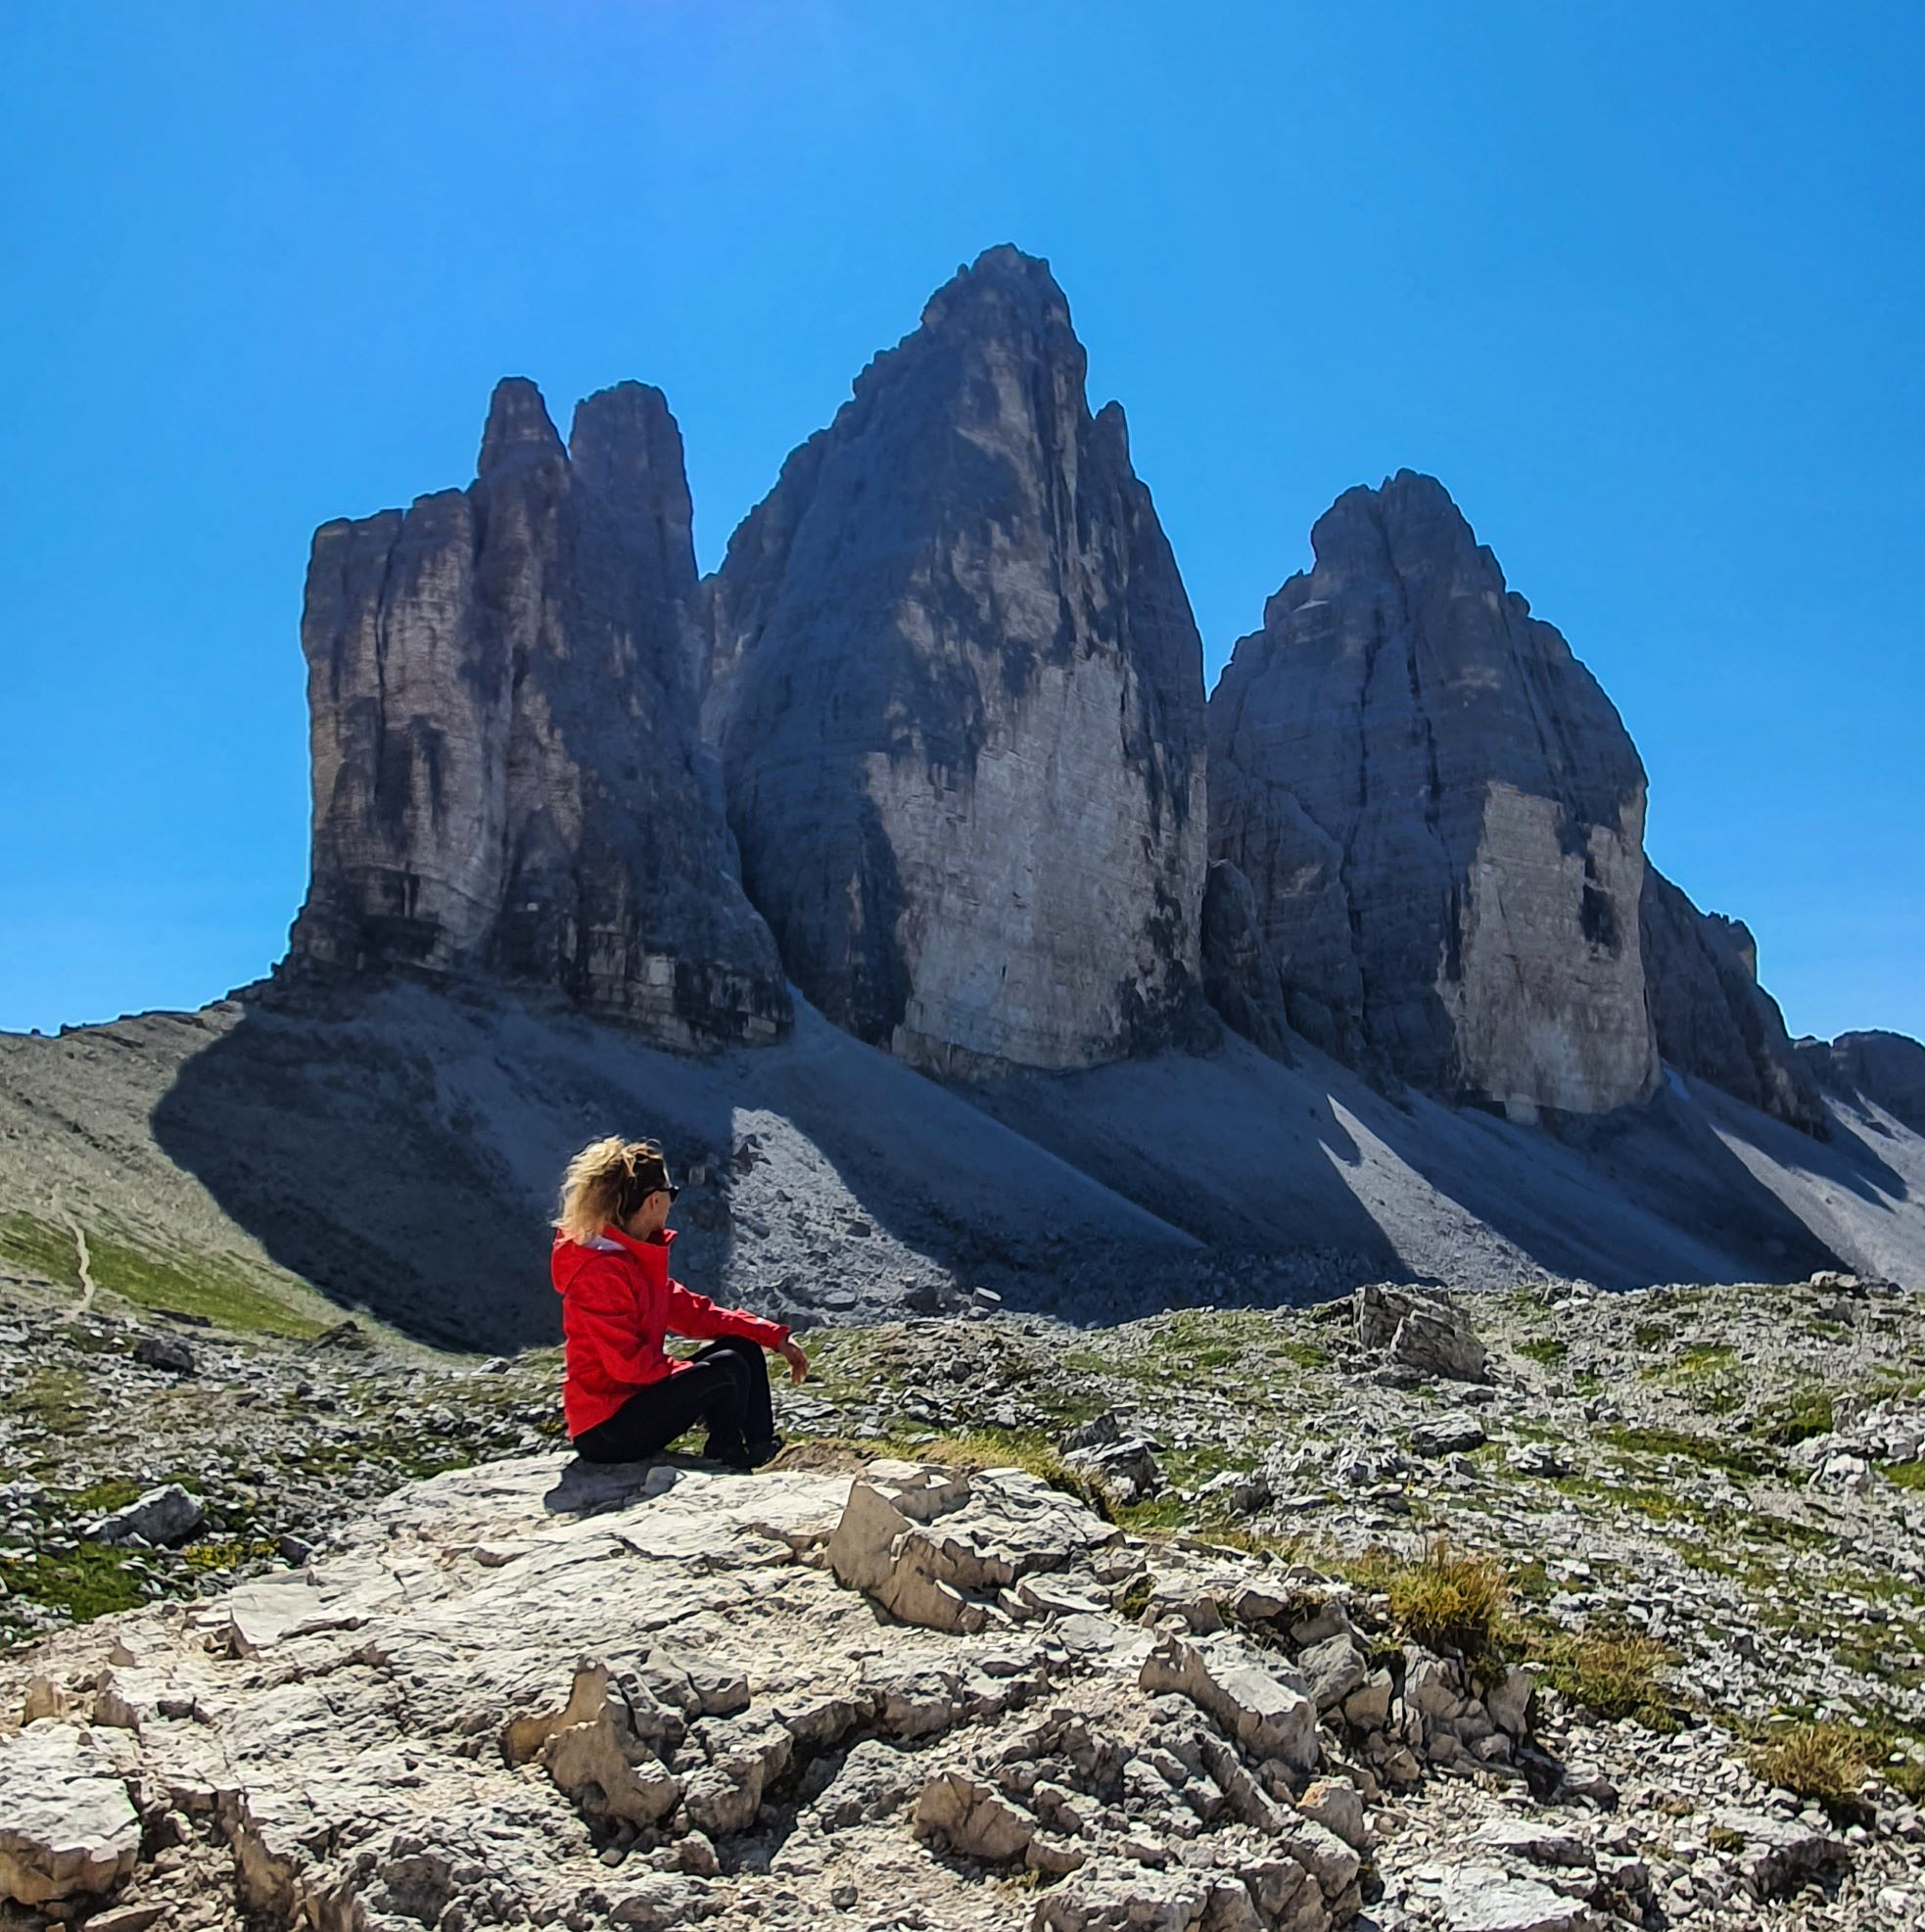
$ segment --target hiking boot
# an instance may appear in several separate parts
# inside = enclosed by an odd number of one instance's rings
[[[747,1446],[748,1468],[761,1468],[775,1459],[782,1451],[783,1441],[779,1436],[772,1436],[761,1440],[750,1442]]]
[[[703,1458],[736,1470],[747,1471],[758,1466],[751,1458],[751,1452],[741,1437],[737,1437],[731,1441],[710,1437],[703,1447]]]

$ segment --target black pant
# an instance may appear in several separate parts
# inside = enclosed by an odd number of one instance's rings
[[[725,1461],[745,1461],[747,1444],[767,1442],[775,1435],[772,1397],[764,1354],[758,1343],[726,1337],[706,1344],[687,1367],[636,1391],[612,1416],[573,1438],[573,1447],[586,1460],[597,1463],[638,1462],[657,1455],[698,1421],[706,1421],[709,1434],[703,1454]]]

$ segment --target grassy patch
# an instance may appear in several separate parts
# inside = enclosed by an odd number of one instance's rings
[[[1522,1356],[1547,1367],[1554,1367],[1562,1363],[1569,1354],[1569,1344],[1564,1341],[1552,1338],[1542,1338],[1518,1343],[1516,1352]]]
[[[12,1397],[17,1415],[47,1433],[65,1436],[79,1433],[92,1420],[97,1408],[88,1401],[88,1384],[77,1372],[42,1367],[30,1369]]]
[[[1600,1432],[1602,1438],[1619,1448],[1634,1453],[1685,1457],[1720,1469],[1730,1475],[1757,1476],[1765,1473],[1766,1463],[1755,1452],[1732,1448],[1718,1440],[1669,1429],[1651,1427],[1613,1427]]]
[[[1854,1796],[1871,1761],[1873,1739],[1844,1724],[1819,1722],[1801,1725],[1775,1741],[1754,1747],[1750,1755],[1752,1769],[1765,1782],[1826,1805],[1837,1805]]]
[[[1317,1344],[1286,1338],[1277,1344],[1276,1352],[1298,1367],[1312,1371],[1328,1368],[1332,1358],[1329,1350]]]
[[[898,1448],[891,1452],[937,1465],[968,1471],[1014,1467],[1027,1471],[1055,1488],[1070,1494],[1107,1520],[1113,1520],[1116,1506],[1107,1486],[1092,1475],[1067,1464],[1052,1442],[1037,1433],[985,1428],[940,1437],[912,1449]]]
[[[76,1247],[72,1235],[66,1227],[17,1212],[0,1215],[0,1257],[77,1292],[79,1285]]]
[[[1705,1374],[1729,1366],[1735,1358],[1735,1347],[1724,1343],[1693,1343],[1684,1349],[1677,1365],[1678,1373],[1686,1375]]]
[[[3,1566],[8,1593],[66,1610],[76,1623],[131,1609],[147,1601],[141,1585],[146,1578],[127,1553],[103,1545],[87,1544],[68,1553],[44,1553]]]
[[[1781,1447],[1789,1447],[1817,1436],[1832,1433],[1834,1426],[1833,1391],[1821,1387],[1811,1387],[1798,1391],[1766,1412],[1758,1426],[1765,1440]]]
[[[1454,1551],[1446,1537],[1437,1536],[1417,1562],[1402,1561],[1383,1552],[1371,1552],[1349,1568],[1352,1580],[1360,1587],[1386,1594],[1391,1624],[1399,1634],[1427,1648],[1455,1650],[1473,1664],[1496,1664],[1503,1659],[1502,1631],[1510,1596],[1510,1582],[1504,1568],[1492,1558]]]
[[[1912,1490],[1925,1490],[1925,1460],[1917,1460],[1907,1463],[1884,1466],[1880,1473],[1890,1482],[1900,1487]]]
[[[1655,1670],[1667,1658],[1663,1646],[1643,1632],[1627,1629],[1594,1629],[1580,1633],[1532,1631],[1519,1645],[1543,1672],[1544,1680],[1568,1700],[1606,1720],[1632,1720],[1657,1729],[1674,1727]]]
[[[305,1338],[321,1333],[323,1322],[299,1312],[252,1279],[242,1263],[230,1257],[214,1255],[180,1261],[88,1231],[92,1272],[101,1287],[140,1306],[200,1316],[228,1328]]]
[[[1133,1624],[1140,1623],[1154,1594],[1154,1582],[1150,1574],[1146,1570],[1130,1582],[1116,1601],[1116,1613],[1123,1621]]]
[[[83,1513],[106,1513],[123,1508],[135,1502],[143,1492],[139,1484],[122,1480],[110,1480],[96,1484],[73,1494],[71,1504],[76,1511]]]
[[[1667,1324],[1657,1322],[1642,1322],[1634,1327],[1634,1341],[1640,1348],[1655,1348],[1670,1341],[1675,1331]]]

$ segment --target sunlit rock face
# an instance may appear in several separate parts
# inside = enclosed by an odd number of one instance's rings
[[[745,883],[800,990],[846,1028],[926,1068],[965,1076],[1009,1065],[1073,1069],[1214,1032],[1199,993],[1198,920],[1205,867],[1206,782],[1200,643],[1181,582],[1114,404],[1092,417],[1085,397],[1085,356],[1048,265],[1006,247],[990,251],[934,295],[916,332],[870,362],[831,425],[791,453],[773,492],[736,532],[712,589],[713,639],[704,721],[722,758]]]
[[[1681,890],[1647,863],[1641,911],[1641,938],[1651,1006],[1662,1059],[1677,1070],[1699,1077],[1742,1101],[1820,1138],[1829,1137],[1828,1121],[1814,1071],[1796,1054],[1775,1000],[1759,984],[1756,942],[1743,922],[1700,911]]]
[[[1534,619],[1438,483],[1405,470],[1380,488],[1347,491],[1313,530],[1314,565],[1270,598],[1261,630],[1242,639],[1209,703],[1211,851],[1250,879],[1263,939],[1283,977],[1291,1024],[1329,1052],[1433,1093],[1499,1104],[1521,1118],[1546,1108],[1593,1114],[1647,1098],[1659,1072],[1639,944],[1645,777],[1617,711],[1554,628]]]
[[[547,984],[672,1046],[773,1039],[789,1025],[790,1001],[771,935],[743,897],[715,770],[699,739],[697,589],[681,438],[660,391],[627,382],[582,402],[565,448],[533,383],[509,378],[493,394],[474,485],[419,498],[410,509],[323,525],[314,538],[301,636],[308,670],[313,798],[311,880],[283,977],[403,969],[438,977],[476,974]]]

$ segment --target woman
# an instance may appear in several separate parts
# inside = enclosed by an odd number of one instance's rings
[[[779,1451],[763,1347],[781,1353],[796,1385],[807,1377],[808,1359],[782,1325],[717,1305],[669,1277],[672,1232],[665,1223],[677,1193],[658,1143],[605,1138],[587,1147],[571,1160],[564,1178],[550,1274],[564,1304],[566,1426],[577,1452],[593,1463],[629,1462],[651,1458],[699,1420],[707,1424],[705,1455],[739,1469],[758,1468]],[[667,1332],[712,1340],[689,1361],[667,1356],[662,1343]]]

